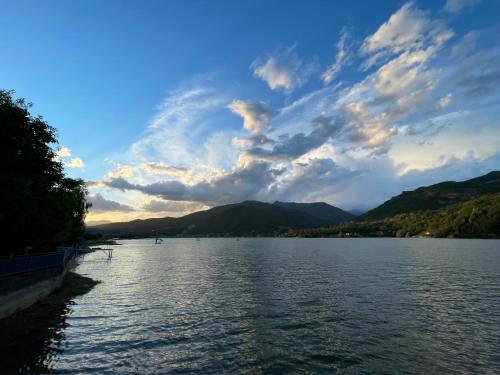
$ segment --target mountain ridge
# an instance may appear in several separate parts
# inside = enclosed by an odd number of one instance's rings
[[[289,232],[284,236],[317,237],[333,236],[348,237],[410,237],[421,236],[425,237],[480,238],[500,238],[500,171],[494,171],[482,176],[463,181],[447,181],[432,185],[418,188],[412,191],[405,191],[355,219],[331,226],[320,228],[302,230]]]
[[[355,216],[347,212],[323,202],[307,203],[296,203],[290,202],[268,203],[248,200],[242,202],[218,206],[207,210],[199,211],[177,218],[170,217],[146,219],[139,219],[126,222],[113,223],[88,227],[87,231],[110,236],[129,236],[134,237],[151,236],[234,235],[238,236],[249,235],[271,235],[278,231],[285,231],[302,228],[311,228],[339,223]]]
[[[380,219],[390,217],[395,215],[413,212],[421,210],[434,210],[458,203],[464,202],[482,195],[495,193],[500,191],[500,171],[493,171],[484,175],[463,181],[446,181],[427,186],[423,186],[411,191],[404,191],[400,194],[395,196],[373,209],[357,217],[356,221]]]
[[[500,202],[500,171],[493,171],[484,175],[463,181],[446,181],[427,186],[423,186],[411,191],[404,191],[371,210],[357,217],[352,214],[324,202],[302,203],[276,201],[272,203],[253,201],[246,201],[214,207],[207,210],[195,212],[179,218],[168,217],[138,220],[127,222],[106,224],[88,228],[88,232],[96,232],[108,236],[129,236],[133,237],[210,235],[219,236],[297,235],[312,236],[326,236],[342,232],[365,236],[384,236],[411,235],[448,236],[487,237],[491,235],[500,235]]]

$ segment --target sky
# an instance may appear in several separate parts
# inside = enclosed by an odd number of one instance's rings
[[[357,213],[370,209],[402,191],[446,180],[462,180],[500,169],[500,0],[385,1],[131,1],[1,1],[0,37],[0,88],[11,89],[34,104],[31,111],[58,129],[58,155],[69,175],[86,180],[92,205],[87,222],[125,221],[140,218],[177,216],[219,205],[247,200],[311,202],[320,200]]]

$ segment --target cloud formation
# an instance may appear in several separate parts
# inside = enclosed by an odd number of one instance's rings
[[[91,212],[114,211],[120,211],[127,212],[136,210],[132,207],[115,201],[105,199],[100,193],[96,193],[96,194],[88,196],[88,201],[93,205],[90,209]]]
[[[441,21],[432,20],[429,16],[429,13],[419,9],[411,2],[404,5],[396,12],[373,34],[365,38],[361,48],[361,52],[370,56],[364,64],[365,68],[370,67],[392,54],[397,54],[414,50],[422,50],[423,46],[427,44],[441,44],[447,39],[449,39],[451,31],[447,29]]]
[[[254,147],[245,152],[250,156],[259,159],[270,160],[285,159],[289,159],[293,160],[322,145],[332,137],[340,133],[344,126],[343,121],[332,116],[326,116],[322,115],[313,120],[313,129],[309,134],[299,133],[293,135],[283,134],[270,150],[260,147]]]
[[[351,123],[350,140],[367,148],[386,148],[389,140],[397,134],[398,122],[416,111],[424,111],[424,107],[439,83],[439,70],[432,68],[431,63],[446,42],[452,37],[453,33],[442,21],[431,20],[428,12],[420,10],[412,3],[407,3],[396,12],[373,34],[365,38],[360,50],[361,54],[367,58],[362,65],[366,68],[383,63],[376,70],[360,82],[345,90],[343,99],[338,102],[337,107]]]
[[[447,1],[443,7],[443,11],[455,15],[462,12],[463,10],[474,7],[480,3],[480,0],[447,0]]]
[[[133,184],[122,178],[112,179],[104,182],[108,187],[123,190],[132,190],[139,191],[148,195],[160,197],[166,200],[199,202],[211,205],[235,202],[247,199],[255,199],[261,191],[266,189],[279,171],[272,169],[269,163],[261,162],[255,162],[243,167],[236,167],[232,172],[218,176],[210,180],[204,180],[190,186],[179,181],[162,181],[149,184]]]
[[[335,62],[327,68],[324,72],[321,77],[324,83],[327,84],[331,83],[336,76],[340,71],[344,65],[350,62],[350,52],[347,41],[349,34],[345,26],[341,31],[339,40],[337,44],[337,52]]]
[[[228,107],[232,112],[242,117],[243,119],[243,127],[253,133],[261,133],[270,130],[272,119],[279,113],[270,109],[262,102],[252,101],[234,100]]]
[[[182,84],[179,89],[174,90],[168,94],[158,108],[157,112],[150,122],[145,135],[131,145],[126,155],[128,164],[136,164],[154,162],[161,162],[171,166],[180,166],[197,170],[205,166],[207,148],[202,141],[208,139],[213,125],[218,122],[220,113],[227,112],[226,106],[229,101],[222,95],[206,84],[203,80]],[[203,133],[203,137],[198,136]]]
[[[463,90],[468,97],[480,97],[492,94],[496,91],[500,83],[500,47],[488,50],[482,50],[476,53],[470,55],[464,58],[456,71],[454,79],[458,87]]]
[[[250,137],[245,138],[241,137],[233,137],[232,141],[232,145],[239,150],[245,150],[252,147],[260,146],[277,143],[272,139],[268,138],[267,136],[262,134],[258,134]]]
[[[85,166],[85,165],[82,159],[78,157],[76,157],[69,160],[70,161],[65,161],[64,164],[66,167],[73,168],[84,168]]]
[[[55,160],[60,161],[62,161],[63,165],[69,168],[84,168],[85,164],[81,158],[77,157],[76,157],[69,159],[70,158],[72,154],[69,148],[65,147],[60,147],[55,153]]]
[[[221,95],[222,90],[200,83],[183,86],[167,95],[151,122],[146,135],[133,144],[124,164],[115,164],[115,169],[103,177],[105,182],[94,184],[94,189],[110,188],[141,209],[140,214],[156,212],[183,212],[247,199],[311,201],[324,201],[346,208],[371,208],[403,190],[448,179],[465,179],[499,167],[498,132],[498,87],[500,83],[500,54],[495,37],[497,28],[470,31],[457,40],[453,39],[454,32],[449,25],[455,19],[439,11],[437,17],[411,2],[402,6],[371,34],[357,41],[343,29],[338,40],[335,60],[325,71],[317,73],[316,91],[299,90],[310,73],[309,67],[298,56],[294,47],[254,62],[251,66],[256,77],[264,80],[272,90],[294,94],[286,97],[271,95],[273,109],[259,100],[235,100]],[[231,112],[243,118],[243,127],[235,127]],[[342,68],[348,65],[358,70],[355,74]],[[236,92],[233,97],[241,97],[242,92]]]
[[[337,165],[332,159],[326,158],[314,158],[305,163],[300,163],[296,164],[292,171],[282,179],[274,186],[272,194],[275,194],[277,199],[283,199],[292,201],[305,202],[319,201],[324,200],[327,192],[329,192],[347,179],[356,175],[360,172],[350,170],[344,167]]]
[[[65,147],[61,147],[56,153],[57,156],[62,158],[66,157],[70,157],[71,156],[71,152],[69,148]]]
[[[286,92],[290,92],[304,84],[307,80],[312,71],[312,66],[305,64],[298,56],[294,45],[281,52],[277,52],[264,61],[257,59],[251,65],[255,76],[265,81],[272,90],[281,90]]]
[[[150,174],[156,175],[159,174],[166,174],[180,176],[184,175],[188,172],[187,168],[171,166],[167,166],[162,163],[156,162],[149,162],[147,163],[141,163],[140,168]]]
[[[442,97],[438,100],[435,102],[434,107],[435,110],[441,110],[445,109],[451,105],[453,99],[453,95],[452,93],[448,93],[446,96]]]

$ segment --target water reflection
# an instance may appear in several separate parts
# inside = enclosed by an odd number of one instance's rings
[[[63,287],[48,298],[43,300],[30,308],[7,319],[0,321],[0,332],[2,332],[0,344],[0,373],[7,373],[36,374],[49,372],[52,368],[54,363],[63,350],[63,342],[65,338],[65,330],[68,326],[67,317],[73,312],[74,298],[89,291],[96,284],[93,280],[70,272],[66,277]]]
[[[43,373],[48,372],[54,359],[61,351],[61,343],[64,338],[64,328],[66,328],[66,318],[69,311],[69,307],[63,305],[56,309],[52,309],[50,315],[39,317],[38,314],[23,314],[23,318],[9,319],[2,323],[2,341],[0,344],[0,357],[2,360],[0,363],[0,373]]]
[[[494,241],[331,239],[201,239],[167,239],[161,246],[149,241],[127,241],[117,249],[111,263],[103,262],[93,253],[78,269],[104,282],[88,293],[75,299],[76,304],[59,313],[63,323],[52,325],[57,333],[41,345],[55,350],[26,356],[32,363],[42,356],[44,364],[56,373],[104,373],[123,374],[176,372],[195,373],[271,373],[278,372],[329,373],[337,371],[352,373],[453,373],[491,372],[500,366],[497,349],[500,345],[500,254]]]

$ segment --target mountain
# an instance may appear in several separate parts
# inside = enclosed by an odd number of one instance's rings
[[[500,238],[500,193],[495,194],[488,194],[459,203],[454,204],[435,210],[426,210],[400,214],[387,218],[356,221],[352,221],[329,227],[302,230],[284,234],[291,236],[318,237],[331,236],[364,237],[411,237],[415,236],[436,237],[467,238]]]
[[[305,203],[283,202],[277,201],[272,204],[291,209],[300,211],[312,216],[322,219],[333,224],[337,224],[354,218],[355,216],[353,214],[336,207],[323,202],[309,203]]]
[[[350,221],[326,227],[300,230],[284,234],[291,236],[319,237],[328,236],[387,236],[391,237],[410,236],[476,238],[500,238],[500,172],[494,171],[483,176],[460,182],[444,182],[430,186],[422,187],[410,192],[405,192],[385,202],[376,208]]]
[[[94,221],[86,221],[85,224],[86,227],[90,227],[99,225],[108,224],[112,222],[109,220],[96,220]]]
[[[500,171],[494,171],[482,176],[461,182],[448,181],[429,186],[419,188],[412,191],[404,191],[399,195],[394,197],[375,208],[356,218],[357,221],[361,221],[379,219],[385,218],[400,214],[414,212],[424,210],[434,210],[458,203],[464,202],[483,195],[500,192]]]
[[[235,236],[256,235],[270,235],[277,231],[286,231],[293,229],[318,227],[342,222],[342,217],[352,217],[348,213],[325,203],[301,204],[296,205],[282,202],[272,204],[255,201],[245,201],[240,203],[219,206],[205,211],[200,211],[178,218],[167,217],[101,225],[88,228],[90,233],[100,233],[107,236],[128,236],[135,237],[193,235],[216,235],[220,236],[231,235]]]

